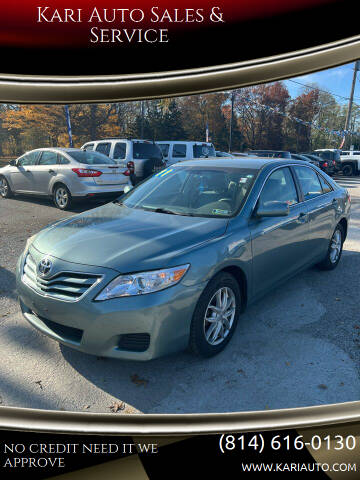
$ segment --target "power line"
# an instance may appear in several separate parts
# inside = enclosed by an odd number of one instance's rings
[[[312,86],[307,84],[301,83],[301,82],[290,79],[285,79],[285,81],[287,81],[300,85],[309,89],[315,89],[321,92],[330,94],[331,95],[336,96],[343,99],[348,101],[350,97],[346,97],[327,90],[321,89],[316,86]],[[355,98],[359,100],[360,100],[360,97],[353,97]],[[356,105],[359,107],[359,106],[357,103]]]

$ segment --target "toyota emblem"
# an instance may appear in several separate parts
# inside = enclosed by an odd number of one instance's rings
[[[52,263],[50,259],[46,257],[40,261],[38,265],[38,269],[40,276],[47,276],[50,272],[52,268]]]

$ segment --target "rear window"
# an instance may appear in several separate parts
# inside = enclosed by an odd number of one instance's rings
[[[138,142],[134,142],[133,145],[133,157],[135,160],[138,159],[163,159],[162,154],[160,149],[159,146],[153,143]]]
[[[325,160],[332,160],[339,161],[341,160],[340,153],[339,151],[332,151],[328,150],[330,151],[316,151],[316,155]]]
[[[82,151],[78,150],[80,151],[67,152],[74,160],[82,164],[91,165],[117,164],[114,160],[98,152],[92,151]]]
[[[202,145],[194,145],[193,148],[193,157],[196,158],[201,158],[212,157],[216,156],[216,153],[214,148],[211,144],[211,146],[204,144]]]

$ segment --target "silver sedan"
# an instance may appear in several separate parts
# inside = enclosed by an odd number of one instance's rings
[[[124,191],[125,186],[129,184],[129,174],[113,160],[101,153],[71,148],[43,148],[30,151],[10,162],[10,164],[0,169],[0,195],[5,199],[17,193],[52,197],[56,206],[63,210],[69,209],[74,199],[83,199],[96,196],[113,196]]]

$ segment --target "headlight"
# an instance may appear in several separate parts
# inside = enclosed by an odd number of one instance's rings
[[[95,299],[96,301],[100,301],[119,297],[139,295],[151,293],[165,289],[178,283],[183,277],[187,271],[190,265],[184,265],[168,269],[118,276],[105,287]]]
[[[36,234],[33,235],[27,239],[25,247],[25,250],[23,251],[27,251],[33,242],[35,238]]]

